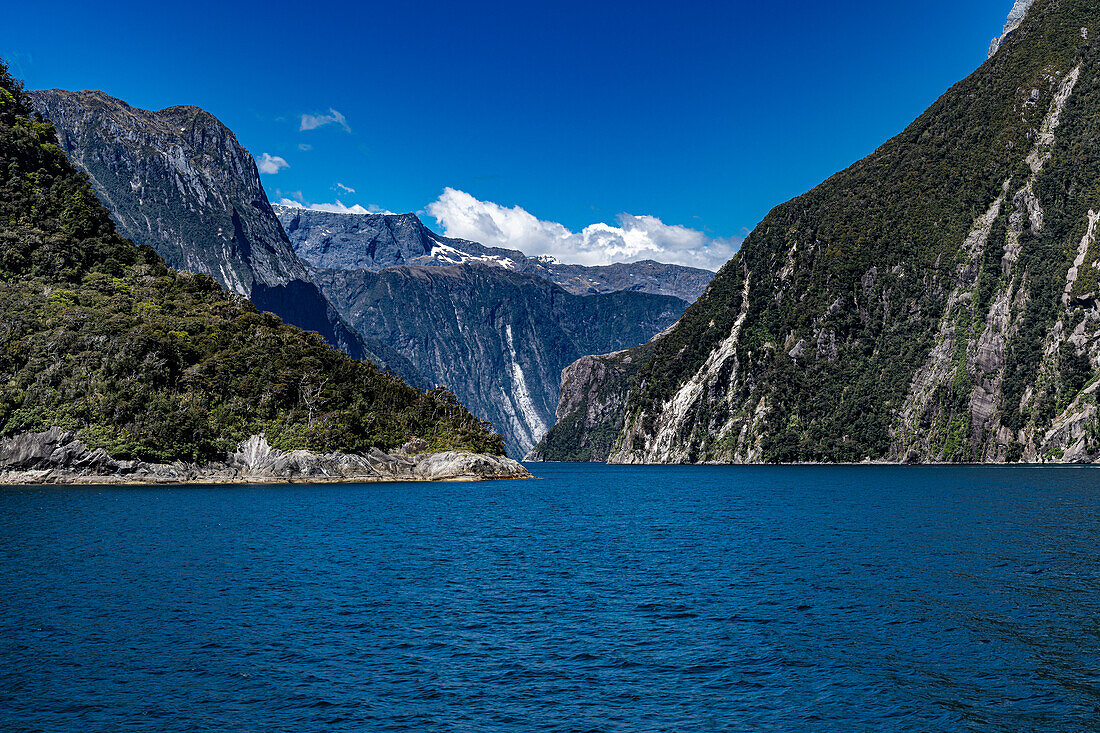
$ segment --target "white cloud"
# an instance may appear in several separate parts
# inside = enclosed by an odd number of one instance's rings
[[[259,172],[263,174],[274,174],[278,173],[280,169],[290,167],[284,158],[277,156],[272,156],[265,152],[257,162]]]
[[[303,151],[303,152],[312,150],[312,145],[304,143],[300,143],[298,146],[299,150]]]
[[[345,131],[350,133],[351,129],[346,120],[345,116],[331,107],[328,114],[312,115],[304,113],[301,117],[300,131],[304,131],[316,129],[329,124],[339,124]]]
[[[334,185],[336,189],[343,191],[346,193],[355,193],[355,189],[347,186],[339,182]]]
[[[307,205],[295,200],[288,198],[283,198],[278,201],[278,204],[289,207],[334,213],[347,214],[392,213],[379,211],[374,205],[369,209],[358,204],[348,207],[338,200],[333,203],[318,203]]]
[[[677,225],[666,225],[656,217],[619,214],[616,225],[600,223],[590,225],[575,233],[559,223],[540,220],[521,207],[506,208],[492,202],[482,201],[462,191],[446,188],[441,196],[427,207],[428,213],[437,220],[447,236],[476,241],[486,245],[518,249],[530,256],[550,255],[561,262],[586,265],[600,265],[649,259],[670,263],[716,270],[732,257],[740,246],[740,238],[713,238],[700,231]]]

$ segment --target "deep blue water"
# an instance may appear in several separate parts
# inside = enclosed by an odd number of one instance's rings
[[[1100,470],[1017,468],[610,467],[583,465],[534,465],[541,481],[335,486],[152,488],[33,488],[0,490],[0,729],[7,731],[533,731],[1052,731],[1100,730]]]

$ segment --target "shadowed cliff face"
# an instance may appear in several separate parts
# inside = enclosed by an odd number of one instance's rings
[[[252,156],[239,144],[232,132],[212,115],[194,106],[175,106],[157,112],[138,109],[101,92],[52,90],[30,93],[36,109],[56,125],[60,147],[79,170],[87,173],[98,197],[107,206],[121,234],[136,243],[151,246],[172,268],[210,275],[228,290],[250,298],[259,306],[293,324],[314,331],[355,358],[367,358],[420,387],[426,382],[406,359],[379,342],[363,337],[347,326],[313,283],[269,205]]]
[[[313,275],[331,301],[362,334],[368,332],[410,360],[432,383],[449,387],[470,410],[491,422],[508,439],[509,454],[520,457],[526,454],[554,423],[562,369],[585,353],[610,351],[641,343],[674,321],[687,305],[674,297],[632,292],[577,296],[541,278],[482,264],[467,264],[448,267],[395,267],[376,272],[361,270],[314,269]]]
[[[468,263],[481,263],[511,271],[535,275],[558,285],[570,293],[585,295],[628,290],[675,297],[690,302],[698,298],[715,275],[712,271],[649,261],[592,266],[562,264],[547,257],[529,257],[516,250],[484,246],[476,242],[445,237],[432,232],[414,215],[332,213],[278,205],[273,209],[281,220],[297,254],[312,266],[348,270],[377,270],[396,265],[446,266]]]
[[[1100,48],[1091,41],[1100,30],[1100,7],[1093,0],[1019,1],[988,62],[949,91],[907,129],[867,158],[769,214],[673,329],[633,357],[631,368],[578,369],[591,377],[571,380],[561,402],[561,431],[551,433],[539,454],[552,459],[597,446],[608,453],[596,457],[619,462],[786,461],[1093,461],[1100,455],[1097,367],[1100,363],[1100,242]],[[609,402],[625,405],[625,420],[600,410]],[[609,449],[590,435],[613,431]]]
[[[60,145],[77,167],[90,175],[94,190],[109,207],[121,233],[135,242],[152,246],[172,268],[211,275],[229,290],[248,297],[255,281],[270,286],[309,279],[270,208],[252,156],[239,144],[232,132],[206,111],[190,106],[178,106],[159,111],[140,110],[101,92],[50,90],[31,93],[36,109],[56,125]]]

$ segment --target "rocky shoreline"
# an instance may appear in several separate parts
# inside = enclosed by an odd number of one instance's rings
[[[22,434],[0,441],[0,485],[57,484],[241,484],[264,483],[347,483],[401,481],[462,481],[533,478],[520,463],[506,457],[451,451],[439,453],[421,452],[426,445],[415,440],[392,454],[373,449],[365,454],[330,453],[316,454],[305,450],[283,451],[271,448],[262,435],[255,435],[243,443],[222,462],[161,464],[114,459],[102,449],[92,450],[69,431],[55,427],[43,432]]]

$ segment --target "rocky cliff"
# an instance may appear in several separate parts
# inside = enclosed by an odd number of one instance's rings
[[[660,292],[686,293],[693,300],[712,278],[710,271],[648,263],[589,268],[563,265],[434,234],[415,216],[336,214],[268,204],[253,160],[228,129],[208,113],[193,107],[174,107],[157,112],[136,109],[101,92],[33,92],[36,107],[57,125],[59,143],[73,162],[86,173],[120,229],[137,242],[150,245],[178,268],[211,275],[229,290],[248,297],[258,307],[319,335],[356,358],[368,358],[418,387],[449,385],[467,405],[506,434],[511,453],[522,457],[553,423],[560,369],[586,351],[621,348],[642,343],[681,314],[686,302]],[[378,279],[366,273],[404,265],[450,267],[462,263],[495,266],[475,278],[487,291],[471,290],[468,277],[422,277],[403,285],[397,273]],[[572,291],[600,296],[589,304],[562,306],[577,301],[551,284],[556,278]],[[430,281],[440,291],[427,294],[415,286]],[[610,296],[617,290],[636,291],[634,296]],[[360,300],[369,291],[369,307]],[[596,332],[615,337],[594,338]]]
[[[614,376],[607,386],[582,380],[562,398],[562,429],[591,412],[591,396],[614,394],[627,403],[622,424],[597,419],[580,437],[599,429],[616,433],[606,458],[615,462],[898,461],[1093,461],[1100,453],[1100,420],[1097,415],[1097,369],[1100,364],[1100,246],[1097,242],[1100,200],[1100,50],[1090,40],[1100,26],[1100,8],[1091,0],[1037,0],[1019,4],[999,48],[981,68],[949,91],[909,127],[871,155],[808,193],[773,210],[673,328],[636,355],[645,364],[626,380]],[[577,435],[562,441],[551,431],[539,453],[550,458],[581,450]]]
[[[137,243],[152,246],[172,268],[211,275],[230,291],[249,297],[255,282],[274,288],[294,280],[309,281],[305,271],[269,206],[253,157],[238,142],[233,133],[211,114],[194,106],[176,106],[158,111],[141,110],[98,91],[68,91],[55,89],[30,93],[36,109],[55,125],[61,147],[79,169],[87,173],[97,194],[110,210],[120,233]]]
[[[313,269],[313,277],[344,317],[363,333],[370,333],[409,359],[428,380],[453,391],[462,403],[508,437],[509,453],[520,458],[527,453],[554,423],[561,369],[585,353],[610,351],[642,343],[677,319],[688,304],[674,297],[627,291],[578,297],[542,278],[484,264],[467,264],[444,267],[392,267],[376,272],[368,270]]]
[[[58,467],[97,471],[121,460],[160,463],[216,461],[252,435],[265,435],[275,450],[363,456],[416,442],[432,452],[504,453],[503,439],[443,390],[420,391],[366,361],[356,361],[309,333],[258,310],[245,298],[227,291],[209,276],[172,270],[154,250],[123,238],[87,180],[59,147],[55,127],[34,113],[26,93],[0,62],[0,436],[17,442],[11,452],[20,460],[35,457],[20,440],[58,425],[81,445],[65,442]]]
[[[268,202],[253,159],[228,128],[208,112],[192,106],[177,106],[158,111],[141,110],[96,90],[75,92],[55,89],[30,93],[35,108],[56,126],[59,144],[77,168],[87,174],[98,197],[107,205],[119,231],[134,242],[152,247],[170,266],[188,272],[208,274],[232,292],[251,298],[257,305],[300,327],[312,330],[356,358],[369,358],[415,384],[425,383],[412,365],[380,343],[371,341],[347,326],[311,281]]]
[[[300,257],[314,267],[351,270],[377,270],[396,265],[445,266],[469,263],[482,263],[521,273],[532,274],[557,284],[569,292],[582,295],[630,290],[660,295],[670,295],[689,302],[694,301],[706,288],[715,274],[707,270],[647,261],[592,267],[559,263],[548,257],[531,258],[516,250],[488,247],[475,242],[441,236],[428,229],[416,215],[333,213],[275,204],[274,208]]]
[[[561,375],[560,398],[556,411],[554,425],[525,459],[533,461],[603,462],[607,459],[622,428],[632,382],[652,354],[652,343],[639,347],[603,355],[585,356],[565,368]]]
[[[1029,10],[1033,4],[1035,0],[1016,0],[1014,5],[1007,18],[1000,36],[992,40],[988,53],[988,58],[991,58],[1000,48],[1009,35],[1021,25]]]

